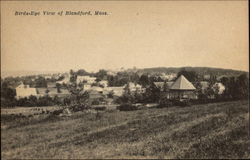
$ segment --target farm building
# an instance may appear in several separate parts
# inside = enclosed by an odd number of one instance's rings
[[[17,99],[31,96],[31,95],[36,96],[37,96],[36,88],[30,88],[30,86],[28,85],[24,85],[23,83],[21,84],[20,85],[16,87],[16,97]]]
[[[196,90],[196,89],[191,82],[189,82],[182,74],[171,86],[169,92],[169,98],[172,99],[180,99],[184,98],[191,99],[197,99],[197,96],[194,91]]]

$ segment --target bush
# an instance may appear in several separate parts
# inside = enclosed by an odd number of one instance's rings
[[[75,105],[71,105],[69,109],[74,112],[77,112],[82,111],[89,108],[90,107],[86,104],[73,104]]]
[[[117,105],[117,109],[121,111],[129,111],[138,110],[138,107],[134,105],[130,104],[123,104],[118,106]]]
[[[173,104],[169,99],[165,98],[161,98],[159,102],[159,106],[158,104],[157,108],[162,108],[169,107],[173,106]]]
[[[94,105],[99,105],[100,103],[98,99],[94,99],[91,104]]]
[[[13,100],[8,99],[4,98],[1,97],[1,107],[12,107],[16,106],[16,102],[17,103],[15,99]]]
[[[175,100],[173,104],[179,106],[183,107],[190,106],[191,106],[191,104],[189,100]]]
[[[51,113],[54,115],[58,115],[62,113],[63,113],[63,109],[58,109],[60,110],[56,110]]]
[[[95,110],[100,111],[106,110],[106,107],[104,106],[97,106],[99,107],[94,107]]]

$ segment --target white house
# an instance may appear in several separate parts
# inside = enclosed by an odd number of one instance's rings
[[[16,97],[17,99],[31,96],[31,95],[36,96],[37,96],[37,93],[36,88],[30,88],[30,86],[28,85],[24,85],[23,83],[21,84],[20,85],[16,87]]]
[[[222,94],[224,92],[225,88],[225,87],[222,83],[218,82],[214,84],[213,87],[214,91],[218,86],[219,91],[218,94]]]

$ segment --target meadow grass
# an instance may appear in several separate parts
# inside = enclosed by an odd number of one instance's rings
[[[124,112],[122,111],[109,111],[99,112],[98,118],[95,113],[89,113],[79,112],[74,114],[70,117],[61,117],[50,115],[41,115],[33,117],[23,117],[12,119],[7,121],[8,117],[1,115],[1,146],[2,158],[6,159],[13,158],[55,158],[59,159],[64,158],[137,158],[250,158],[249,148],[249,124],[248,101],[235,101],[198,105],[194,105],[190,107],[152,108],[146,108],[142,110]]]

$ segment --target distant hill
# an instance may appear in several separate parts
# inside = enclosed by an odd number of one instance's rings
[[[52,74],[63,73],[65,72],[59,71],[1,71],[1,78],[10,77],[12,76],[13,77],[29,76],[34,75],[47,75]]]
[[[194,71],[200,75],[211,74],[218,76],[224,75],[229,76],[237,76],[243,73],[248,73],[248,72],[236,70],[228,69],[215,68],[205,67],[171,67],[157,67],[155,68],[151,68],[137,69],[137,72],[141,74],[146,73],[150,74],[163,73],[168,74],[173,73],[177,73],[181,70],[184,69],[188,71]]]
[[[139,75],[147,73],[152,75],[153,74],[162,73],[169,74],[173,73],[177,73],[181,70],[184,69],[188,71],[194,71],[200,75],[212,74],[218,76],[237,76],[243,73],[245,73],[249,74],[248,72],[236,70],[228,69],[215,68],[205,67],[156,67],[152,68],[140,68],[142,69],[134,68],[126,69],[114,70],[114,72],[137,72]],[[61,71],[11,71],[7,72],[5,71],[1,71],[1,78],[3,78],[11,76],[15,77],[20,76],[39,75],[48,75],[60,73],[66,73],[66,70],[65,72]]]

